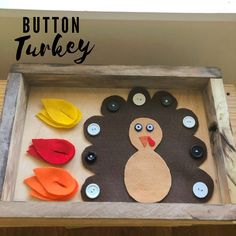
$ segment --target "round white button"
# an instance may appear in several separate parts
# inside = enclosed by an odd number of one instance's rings
[[[101,130],[99,125],[96,123],[92,123],[88,125],[87,130],[88,134],[92,136],[95,136],[99,134]]]
[[[91,199],[94,199],[98,197],[100,193],[100,188],[97,184],[93,183],[91,184],[89,184],[86,188],[85,193],[86,191],[86,196]]]
[[[206,197],[208,194],[208,188],[206,184],[202,182],[197,182],[193,185],[193,189],[192,189],[194,194],[196,197],[201,199]]]
[[[185,116],[183,119],[183,123],[184,127],[188,128],[192,128],[195,127],[196,123],[195,119],[191,116]]]
[[[140,93],[136,93],[133,97],[133,103],[138,106],[141,106],[146,102],[146,98],[144,94]]]

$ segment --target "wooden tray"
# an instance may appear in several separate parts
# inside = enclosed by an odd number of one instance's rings
[[[0,210],[1,223],[8,220],[21,223],[23,217],[29,218],[28,225],[61,225],[62,221],[64,225],[127,225],[188,224],[211,223],[217,221],[224,223],[230,223],[236,219],[236,206],[231,204],[236,202],[236,175],[235,171],[236,155],[233,137],[231,131],[225,94],[220,72],[217,68],[204,68],[149,66],[78,66],[32,65],[17,65],[13,67],[8,79],[0,129],[0,191],[1,195]],[[22,180],[32,174],[32,169],[43,164],[28,157],[25,152],[32,138],[39,137],[48,138],[58,136],[72,141],[77,147],[77,155],[66,167],[78,180],[81,185],[87,177],[92,174],[82,166],[80,156],[85,147],[90,144],[81,136],[83,124],[87,118],[93,115],[99,115],[101,102],[108,96],[115,94],[127,98],[130,87],[142,86],[147,88],[151,95],[160,88],[171,92],[177,99],[180,107],[185,107],[194,111],[198,117],[200,125],[196,135],[205,142],[209,151],[208,158],[200,168],[206,170],[214,181],[215,185],[214,195],[208,204],[166,204],[162,203],[154,204],[126,203],[84,203],[79,194],[72,201],[64,203],[55,202],[51,203],[34,201],[28,197],[27,190]],[[41,109],[40,98],[51,97],[64,98],[74,102],[83,112],[83,119],[79,125],[68,133],[49,128],[33,116]]]

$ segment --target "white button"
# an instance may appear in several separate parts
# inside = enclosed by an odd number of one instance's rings
[[[202,182],[196,182],[193,186],[193,191],[194,195],[198,198],[202,198],[201,199],[206,197],[208,194],[208,188],[206,184]]]
[[[196,123],[195,119],[191,116],[185,116],[183,119],[183,125],[187,128],[193,128],[196,124]]]
[[[100,188],[97,184],[93,183],[91,184],[89,184],[86,188],[85,193],[86,191],[86,196],[91,199],[94,199],[98,197],[100,193]]]
[[[133,97],[133,103],[138,106],[141,106],[146,102],[146,98],[144,94],[140,93],[136,93]]]
[[[94,136],[98,135],[99,134],[101,129],[100,130],[100,126],[96,123],[92,123],[87,127],[87,131],[89,135]]]

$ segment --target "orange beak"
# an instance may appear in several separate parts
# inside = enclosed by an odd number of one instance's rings
[[[148,142],[147,137],[148,136],[143,136],[139,137],[139,138],[144,148],[145,147],[146,147]]]
[[[139,138],[144,148],[145,147],[147,146],[148,143],[149,145],[150,146],[152,147],[155,146],[155,141],[149,136],[143,136],[139,137]]]

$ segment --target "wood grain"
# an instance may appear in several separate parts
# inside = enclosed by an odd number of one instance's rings
[[[11,71],[16,73],[31,74],[52,74],[56,75],[61,74],[65,75],[66,74],[86,74],[102,76],[107,75],[116,75],[120,76],[123,75],[131,76],[135,75],[140,76],[151,76],[151,75],[163,77],[176,77],[211,78],[221,78],[221,73],[219,68],[213,67],[201,67],[179,66],[156,66],[158,65],[150,66],[139,66],[113,65],[109,65],[105,66],[99,65],[69,65],[47,64],[16,64],[12,67]]]
[[[206,225],[202,226],[195,226],[173,227],[93,227],[81,228],[77,227],[73,228],[53,227],[49,228],[49,227],[13,228],[0,228],[0,236],[22,236],[20,235],[29,236],[43,236],[47,235],[54,236],[88,236],[92,235],[101,236],[109,236],[111,235],[116,236],[120,235],[131,236],[135,235],[140,236],[150,235],[153,236],[183,236],[181,235],[190,236],[220,236],[224,235],[231,236],[235,236],[236,229],[236,225]]]
[[[0,177],[0,195],[1,197],[3,183],[5,176],[6,165],[7,161],[10,143],[11,139],[11,135],[15,117],[16,106],[17,102],[19,87],[20,87],[20,83],[22,79],[21,74],[14,73],[9,75],[6,90],[7,92],[4,101],[4,108],[2,112],[1,122],[0,127]]]
[[[226,96],[229,112],[231,124],[232,131],[234,136],[235,142],[236,144],[236,86],[232,84],[225,84],[225,88]]]
[[[3,103],[5,92],[6,85],[6,81],[4,80],[0,80],[0,116],[1,118],[1,114]]]
[[[207,88],[205,91],[205,98],[206,112],[208,116],[211,144],[212,144],[213,156],[215,157],[218,176],[221,191],[222,199],[224,203],[230,203],[228,202],[236,203],[236,151],[234,139],[232,134],[227,103],[223,82],[222,80],[211,79]]]
[[[53,86],[77,86],[81,87],[122,88],[131,88],[137,86],[143,86],[147,88],[202,88],[206,86],[210,77],[217,78],[221,76],[221,72],[218,68],[204,67],[189,67],[185,66],[179,67],[157,66],[133,66],[115,65],[103,66],[81,65],[64,65],[28,64],[17,64],[12,67],[12,72],[23,73],[25,78],[30,85],[49,86],[53,84]]]
[[[184,224],[215,224],[213,223],[230,224],[235,219],[236,211],[236,205],[218,205],[196,204],[153,204],[131,203],[112,203],[108,202],[96,203],[95,202],[91,203],[83,202],[85,203],[57,202],[0,202],[0,215],[2,226],[4,221],[10,218],[16,222],[19,218],[32,219],[27,222],[28,226],[36,224],[37,225],[45,225],[52,226],[59,225],[63,222],[63,226],[71,226],[75,225],[92,226],[113,226],[144,225],[169,225],[174,222],[179,225]]]
[[[21,146],[24,127],[25,121],[26,110],[28,98],[28,89],[25,84],[23,79],[20,75],[20,82],[17,101],[15,109],[15,116],[11,134],[11,142],[9,148],[6,169],[4,183],[2,193],[1,200],[5,201],[13,199],[17,174],[18,168],[19,159],[19,154],[21,150]]]

